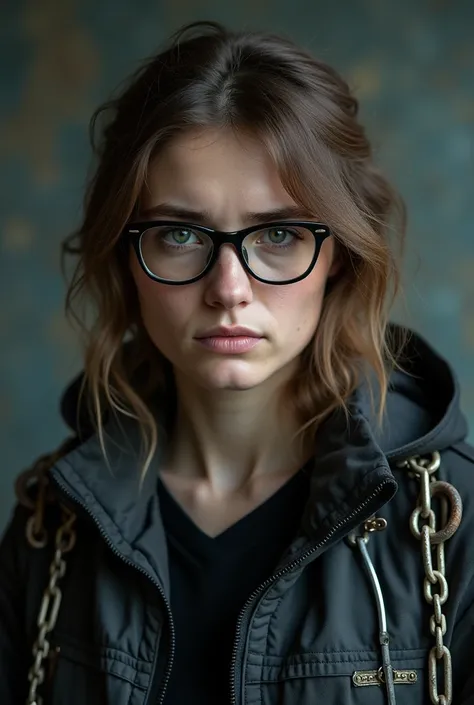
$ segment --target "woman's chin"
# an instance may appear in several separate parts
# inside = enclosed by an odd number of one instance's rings
[[[267,379],[269,375],[268,367],[264,372],[260,363],[260,365],[255,362],[249,362],[242,360],[232,359],[234,360],[227,359],[223,360],[214,360],[211,364],[207,364],[200,369],[194,368],[192,374],[194,379],[199,381],[201,385],[210,391],[225,390],[232,390],[241,391],[251,389],[257,387]]]

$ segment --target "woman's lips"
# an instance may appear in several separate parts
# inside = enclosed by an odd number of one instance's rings
[[[213,352],[224,354],[236,354],[248,352],[258,345],[262,338],[248,335],[234,336],[213,336],[197,338],[197,342]]]

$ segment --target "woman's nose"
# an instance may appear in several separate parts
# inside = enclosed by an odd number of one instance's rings
[[[227,309],[231,309],[238,305],[250,303],[253,297],[251,277],[242,266],[235,248],[232,244],[225,244],[220,249],[219,256],[207,278],[207,282],[205,298],[207,303],[212,306],[221,306]]]

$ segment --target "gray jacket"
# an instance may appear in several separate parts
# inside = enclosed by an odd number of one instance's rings
[[[447,626],[443,641],[452,657],[454,705],[474,705],[474,450],[465,443],[466,424],[459,410],[459,390],[449,367],[420,338],[414,337],[409,352],[411,374],[393,374],[385,430],[377,432],[364,387],[353,396],[349,420],[336,412],[318,432],[311,489],[298,538],[288,548],[274,574],[249,597],[236,625],[234,651],[229,669],[229,705],[380,705],[395,700],[400,705],[429,705],[429,659],[436,640],[430,631],[430,618],[435,612],[423,594],[424,574],[420,543],[410,532],[410,517],[417,503],[419,484],[399,462],[410,457],[440,451],[441,465],[437,477],[455,485],[463,500],[464,514],[460,528],[445,544],[449,597],[441,607]],[[62,600],[49,654],[44,705],[157,705],[162,701],[173,662],[175,636],[171,611],[166,542],[156,490],[156,466],[150,470],[140,490],[137,446],[139,433],[132,423],[109,423],[107,441],[109,467],[104,461],[96,435],[91,435],[55,464],[49,474],[53,496],[76,512],[77,544],[67,556],[67,573],[61,581]],[[25,526],[31,511],[19,505],[0,546],[0,705],[19,705],[26,700],[37,618],[53,552],[54,532],[61,518],[54,502],[45,515],[51,539],[45,549],[32,548],[25,539]],[[373,514],[387,521],[386,529],[369,534],[367,544],[347,540]],[[392,696],[380,673],[395,675]],[[442,668],[438,672],[438,691],[445,691]]]

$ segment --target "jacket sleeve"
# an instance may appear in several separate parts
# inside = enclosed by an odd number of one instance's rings
[[[28,514],[22,506],[17,508],[0,542],[0,704],[5,705],[22,705],[26,700],[28,689],[28,673],[31,657],[27,643],[26,628],[26,567],[28,556],[25,528]]]
[[[457,623],[453,633],[453,637],[450,651],[451,653],[453,672],[453,701],[459,705],[474,705],[474,671],[473,667],[474,647],[474,601]]]
[[[445,479],[457,488],[463,500],[464,508],[460,529],[447,544],[447,558],[448,562],[447,575],[451,591],[446,605],[448,616],[448,631],[451,622],[453,631],[450,642],[453,676],[453,704],[458,705],[474,705],[474,534],[474,516],[472,500],[474,493],[474,447],[464,442],[456,445],[454,454],[448,452],[450,471]],[[441,681],[442,672],[438,677]],[[452,608],[452,615],[448,614]]]

